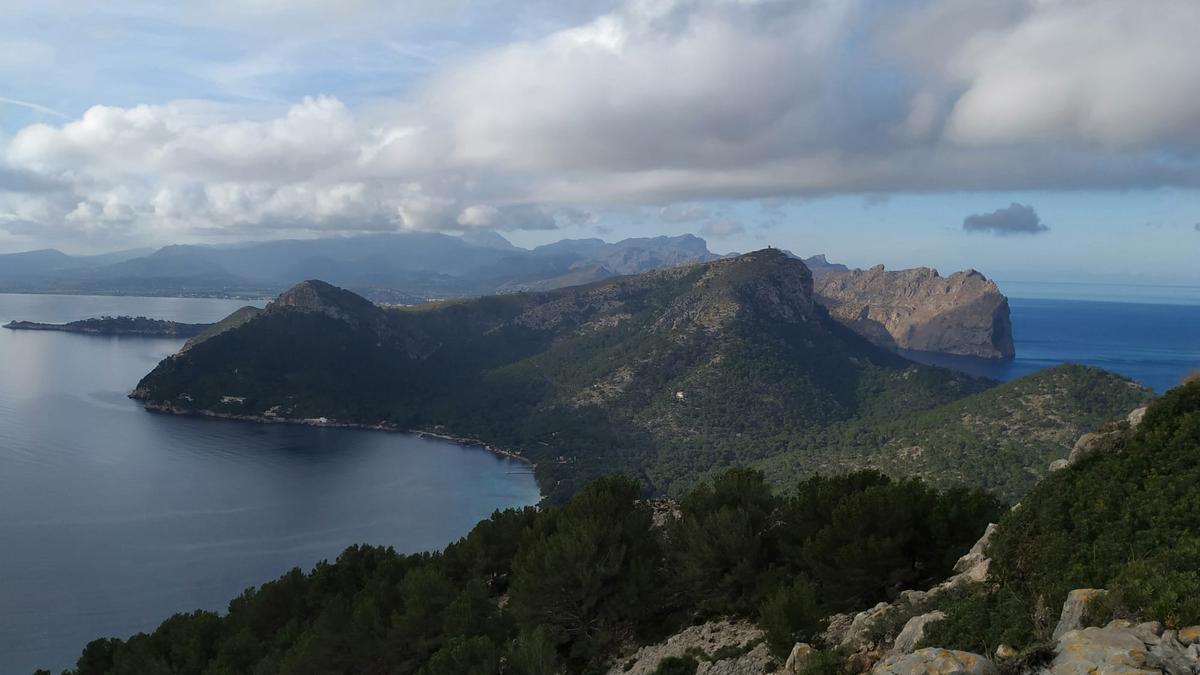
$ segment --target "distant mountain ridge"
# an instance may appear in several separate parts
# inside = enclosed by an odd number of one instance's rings
[[[133,395],[154,409],[266,420],[313,420],[405,430],[424,430],[478,439],[513,451],[535,463],[539,483],[550,500],[565,498],[596,476],[618,472],[637,476],[651,493],[676,493],[723,465],[760,461],[791,448],[799,448],[834,423],[853,420],[894,420],[961,399],[995,383],[912,363],[872,344],[831,318],[814,294],[812,275],[802,262],[773,249],[708,262],[684,265],[544,292],[517,293],[385,310],[326,282],[311,280],[297,285],[259,313],[163,362],[140,382]],[[1095,414],[1127,408],[1127,383],[1117,377],[1089,381]],[[933,468],[957,479],[963,474],[951,458]],[[1021,423],[1035,426],[1046,421],[1033,412]],[[985,444],[968,429],[965,443]],[[857,454],[869,466],[872,452]]]
[[[284,240],[226,246],[172,245],[153,251],[133,251],[103,256],[70,256],[54,250],[0,255],[0,291],[44,291],[162,295],[274,295],[307,278],[319,278],[372,295],[378,288],[381,301],[389,291],[415,299],[477,295],[495,292],[550,288],[682,263],[715,259],[703,239],[691,235],[628,239],[610,244],[598,239],[566,240],[529,250],[516,247],[495,232],[470,233],[459,237],[436,233],[409,232],[303,240]]]

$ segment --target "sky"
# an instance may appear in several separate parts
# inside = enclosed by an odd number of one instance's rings
[[[617,238],[695,232],[716,252],[745,251],[770,245],[860,266],[974,268],[998,279],[1200,285],[1200,39],[1200,4],[1192,0],[562,0],[194,0],[181,4],[141,0],[0,0],[0,253],[51,247],[78,254],[187,242],[210,243],[394,231],[494,230],[525,247],[569,237]]]

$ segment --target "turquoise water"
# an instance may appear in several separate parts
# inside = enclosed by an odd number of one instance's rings
[[[408,552],[442,548],[496,509],[535,503],[540,495],[526,466],[481,450],[399,434],[183,418],[149,413],[125,396],[139,378],[182,344],[176,340],[124,338],[0,329],[0,673],[28,673],[41,666],[55,672],[72,665],[86,642],[100,636],[124,636],[152,628],[171,613],[199,608],[221,610],[245,588],[274,578],[295,566],[306,568],[356,543],[384,544]],[[58,322],[99,315],[135,314],[192,322],[215,321],[243,303],[193,299],[0,295],[0,323],[13,319]]]

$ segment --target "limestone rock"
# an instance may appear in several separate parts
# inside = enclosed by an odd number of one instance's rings
[[[1178,631],[1164,630],[1159,622],[1147,622],[1135,625],[1128,621],[1114,620],[1102,628],[1094,627],[1069,631],[1058,639],[1055,657],[1049,669],[1050,675],[1103,675],[1111,673],[1165,673],[1169,675],[1200,675],[1200,648],[1196,645],[1186,646],[1179,638]]]
[[[798,675],[812,656],[816,651],[812,646],[806,643],[797,643],[793,648],[785,664],[784,669],[786,673]]]
[[[995,651],[995,658],[999,660],[1010,660],[1017,657],[1019,654],[1018,650],[1007,644],[1000,644]]]
[[[1177,639],[1184,645],[1200,644],[1200,625],[1180,629],[1177,634]]]
[[[871,673],[878,675],[888,674],[893,675],[998,675],[997,669],[989,660],[982,656],[968,652],[933,648],[925,648],[906,655],[894,655],[877,664]]]
[[[1052,472],[1058,471],[1067,468],[1070,464],[1069,460],[1064,458],[1060,458],[1051,462],[1048,469]]]
[[[824,633],[820,637],[820,642],[826,645],[840,645],[846,640],[856,615],[844,613],[838,613],[827,618],[827,627]]]
[[[945,619],[945,614],[941,611],[935,611],[910,618],[894,641],[892,653],[906,654],[912,652],[924,637],[926,629],[929,624]]]
[[[997,527],[996,523],[989,523],[983,535],[972,547],[968,553],[959,558],[954,567],[954,571],[962,575],[971,581],[980,582],[986,580],[990,564],[990,559],[986,557],[985,552],[987,546]]]
[[[1144,418],[1147,411],[1147,406],[1142,406],[1130,412],[1127,417],[1127,421],[1130,427],[1135,429],[1140,425]]]
[[[1082,628],[1082,621],[1088,605],[1093,601],[1107,594],[1107,590],[1099,589],[1075,589],[1070,592],[1063,606],[1059,621],[1052,634],[1052,639],[1057,640],[1067,633]]]
[[[817,277],[815,289],[820,303],[825,306],[833,317],[873,342],[885,347],[992,358],[1011,358],[1014,353],[1008,302],[995,283],[973,269],[941,277],[935,269],[921,268],[898,271],[885,271],[882,265],[868,270],[832,271]]]
[[[899,609],[886,602],[881,602],[871,608],[856,614],[840,643],[843,647],[853,650],[859,650],[871,642],[871,636],[873,627],[890,614],[895,613]]]
[[[1049,668],[1053,675],[1090,675],[1094,673],[1154,673],[1159,671],[1153,667],[1148,650],[1142,641],[1129,630],[1119,627],[1106,628],[1092,627],[1080,630],[1071,630],[1059,637],[1056,655]]]
[[[745,621],[719,620],[685,629],[656,645],[643,646],[630,656],[618,658],[608,672],[611,675],[649,675],[657,669],[661,661],[668,657],[681,657],[691,654],[715,655],[719,652],[736,651],[735,655],[715,661],[702,660],[696,675],[759,675],[766,672],[769,665],[774,662],[763,639],[763,631],[753,624]]]

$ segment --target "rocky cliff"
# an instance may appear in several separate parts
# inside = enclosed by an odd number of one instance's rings
[[[1014,353],[1008,302],[995,283],[972,269],[941,277],[935,269],[923,268],[887,272],[882,265],[867,270],[827,271],[816,278],[816,292],[819,300],[836,319],[877,344],[890,348],[992,358],[1011,358]]]

